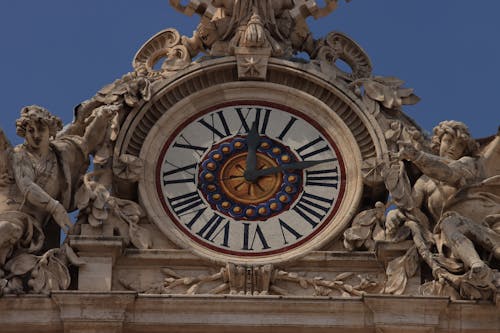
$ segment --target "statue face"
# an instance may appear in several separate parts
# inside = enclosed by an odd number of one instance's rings
[[[50,133],[49,129],[47,125],[41,122],[33,122],[27,125],[25,137],[26,142],[30,148],[34,150],[38,150],[42,148],[47,145],[48,145],[49,141]]]
[[[446,132],[441,139],[440,151],[439,152],[440,156],[454,160],[457,160],[463,156],[466,148],[464,143],[456,137]]]

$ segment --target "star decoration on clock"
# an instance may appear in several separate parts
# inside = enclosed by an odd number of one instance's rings
[[[251,57],[245,57],[243,62],[241,66],[242,66],[244,70],[244,74],[247,76],[255,77],[256,76],[260,76],[261,71],[263,66],[262,62],[263,58],[257,58],[253,56],[249,56]]]

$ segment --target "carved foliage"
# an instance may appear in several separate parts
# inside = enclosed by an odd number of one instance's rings
[[[134,69],[139,70],[144,67],[149,72],[156,72],[155,67],[159,60],[165,59],[161,66],[161,70],[177,70],[185,68],[191,63],[191,55],[187,47],[181,43],[182,39],[178,31],[174,29],[165,29],[152,37],[144,44],[134,57],[133,64]]]
[[[120,236],[124,237],[126,245],[131,242],[135,247],[141,249],[147,249],[152,247],[152,238],[149,231],[143,227],[139,225],[139,220],[145,216],[141,207],[135,202],[119,198],[112,196],[107,188],[99,182],[99,177],[108,172],[108,170],[103,170],[85,175],[83,184],[77,192],[75,197],[80,211],[80,222],[86,222],[96,229],[107,223],[113,226]]]
[[[415,247],[411,247],[403,256],[396,258],[389,262],[386,270],[387,278],[385,288],[383,292],[392,294],[399,295],[403,294],[405,290],[407,285],[408,279],[412,277],[417,273],[419,266],[419,260],[417,251]]]
[[[346,35],[339,32],[330,32],[324,40],[320,40],[313,59],[319,61],[323,69],[330,69],[326,66],[332,67],[336,76],[350,82],[359,79],[371,77],[372,71],[372,65],[370,59],[361,47]],[[347,71],[341,68],[338,63],[340,61],[345,62],[350,68],[350,72]]]
[[[4,267],[5,272],[1,272],[4,276],[0,279],[0,294],[7,294],[11,293],[18,294],[27,292],[32,293],[48,293],[54,290],[64,290],[68,289],[71,279],[67,266],[70,264],[81,266],[85,264],[74,252],[70,246],[65,244],[60,248],[52,249],[40,256],[27,253],[22,253],[15,256],[6,263]]]
[[[136,277],[125,274],[118,279],[125,288],[147,293],[176,294],[221,294],[257,296],[270,294],[277,295],[302,295],[307,292],[312,296],[340,296],[345,297],[360,296],[367,292],[379,291],[382,287],[375,277],[364,274],[357,274],[349,272],[336,274],[334,279],[327,279],[321,276],[307,277],[298,273],[275,269],[272,265],[256,266],[243,266],[230,263],[216,272],[194,276],[186,276],[168,268],[163,268],[162,272],[166,277],[162,283],[148,286],[140,286]],[[304,290],[297,294],[297,288]]]
[[[377,202],[373,209],[363,211],[356,216],[353,220],[351,227],[344,232],[344,246],[347,250],[352,251],[356,249],[364,249],[372,251],[375,249],[375,241],[385,239],[385,234],[383,228],[385,221],[385,205],[381,202]]]
[[[413,89],[409,88],[403,88],[404,81],[394,77],[375,77],[371,78],[360,78],[353,82],[351,85],[357,95],[361,96],[362,94],[361,87],[363,87],[366,96],[370,99],[379,103],[387,109],[398,109],[403,105],[410,105],[417,104],[421,99],[413,93]]]

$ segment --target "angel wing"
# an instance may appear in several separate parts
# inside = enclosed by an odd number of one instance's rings
[[[12,147],[3,130],[0,127],[0,187],[6,180],[7,182],[8,174],[8,152],[10,149]]]
[[[481,155],[483,156],[485,169],[487,177],[491,177],[495,176],[500,175],[500,128],[496,135],[491,141],[483,146],[481,150]]]

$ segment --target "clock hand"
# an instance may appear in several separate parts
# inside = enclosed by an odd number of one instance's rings
[[[250,130],[247,136],[247,149],[246,168],[244,174],[245,180],[254,182],[257,178],[254,173],[255,173],[257,164],[257,150],[259,143],[260,138],[257,127],[257,122],[254,121]]]
[[[313,161],[309,161],[295,162],[281,165],[274,167],[258,170],[255,171],[254,175],[256,178],[280,172],[284,170],[294,170],[299,169],[301,170],[309,168],[316,165],[334,161],[338,161],[335,157],[330,159],[319,160]]]

